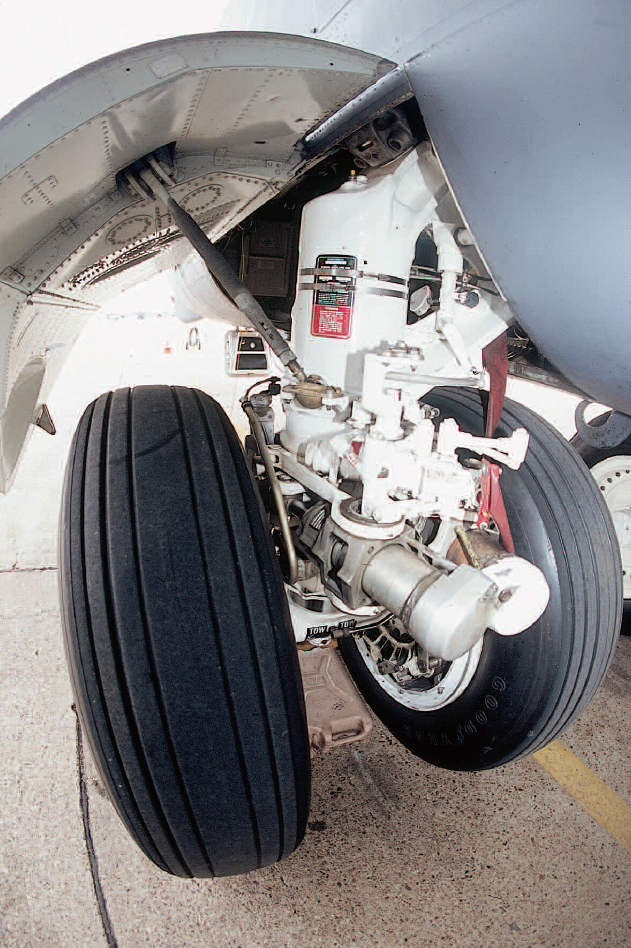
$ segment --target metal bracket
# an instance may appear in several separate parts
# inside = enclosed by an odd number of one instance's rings
[[[481,495],[480,510],[476,524],[478,528],[488,526],[490,518],[494,520],[504,547],[509,553],[514,554],[514,546],[499,481],[501,470],[500,466],[484,460],[482,468]]]
[[[56,428],[47,405],[44,403],[37,406],[33,418],[33,424],[38,427],[39,427],[49,435],[56,435]]]
[[[610,448],[619,445],[631,435],[631,417],[613,410],[603,424],[596,426],[589,424],[585,418],[585,411],[591,403],[586,399],[578,404],[575,413],[575,422],[578,434],[585,443],[594,448]]]
[[[342,664],[336,650],[331,648],[317,648],[310,651],[298,651],[305,697],[309,735],[312,752],[325,750],[369,737],[372,729],[372,719],[350,676]]]

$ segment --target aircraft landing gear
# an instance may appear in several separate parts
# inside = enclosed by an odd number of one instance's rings
[[[598,488],[565,442],[547,423],[523,407],[507,400],[497,433],[503,437],[521,425],[531,433],[527,458],[518,471],[503,470],[502,489],[516,553],[535,564],[544,574],[550,588],[550,601],[544,615],[527,630],[512,638],[487,630],[481,643],[453,663],[417,663],[413,674],[409,660],[400,670],[380,661],[380,647],[392,654],[392,637],[357,636],[341,639],[340,646],[345,662],[367,701],[396,737],[414,753],[433,764],[455,770],[481,770],[504,764],[528,754],[552,740],[587,704],[599,686],[615,649],[620,618],[619,557],[616,540],[598,497]],[[484,430],[479,395],[463,390],[441,389],[427,397],[427,401],[458,422],[461,428],[478,435]]]

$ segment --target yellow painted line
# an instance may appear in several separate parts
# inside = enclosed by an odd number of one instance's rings
[[[559,741],[555,740],[549,745],[533,754],[536,761],[612,836],[631,853],[631,807],[602,780],[583,762]]]

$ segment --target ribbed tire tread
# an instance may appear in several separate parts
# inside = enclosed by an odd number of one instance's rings
[[[60,532],[60,585],[66,650],[76,700],[97,766],[119,815],[143,851],[162,869],[181,876],[232,875],[271,864],[292,852],[304,836],[309,805],[310,763],[302,687],[285,594],[260,504],[235,431],[218,403],[199,391],[180,387],[147,386],[104,394],[85,410],[73,442],[65,479]]]

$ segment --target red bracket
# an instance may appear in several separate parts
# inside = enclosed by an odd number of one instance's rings
[[[483,349],[483,364],[489,374],[490,389],[486,406],[485,429],[485,437],[490,438],[494,436],[501,414],[505,397],[508,369],[507,333],[504,332]],[[514,553],[514,546],[499,481],[501,470],[500,466],[485,459],[482,466],[481,493],[481,504],[476,527],[487,526],[492,517],[499,531],[501,541],[507,552]]]
[[[488,439],[494,436],[502,411],[506,389],[508,368],[507,333],[504,332],[485,347],[482,354],[483,364],[489,374],[490,388],[486,409],[485,430],[485,435]]]
[[[482,467],[481,494],[481,505],[476,525],[478,528],[488,526],[491,516],[497,526],[502,544],[508,553],[514,554],[514,546],[499,481],[501,470],[499,465],[484,460]]]

